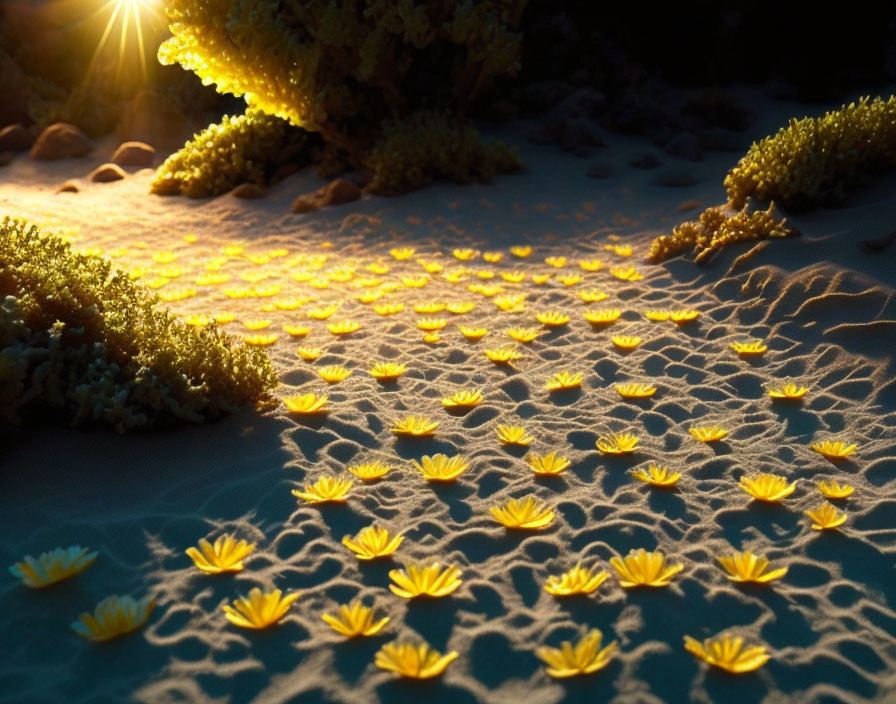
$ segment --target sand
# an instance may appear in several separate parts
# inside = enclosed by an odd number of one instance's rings
[[[605,155],[616,175],[602,181],[586,178],[588,162],[524,142],[525,126],[504,132],[521,150],[529,172],[482,185],[441,184],[398,199],[375,198],[302,216],[288,213],[291,199],[320,185],[312,174],[298,173],[255,202],[225,196],[203,201],[147,196],[150,170],[132,172],[124,182],[92,185],[84,177],[117,146],[107,141],[89,158],[47,165],[19,158],[1,174],[0,212],[26,216],[70,235],[76,247],[99,248],[126,269],[143,268],[146,282],[174,264],[185,271],[158,290],[193,287],[198,295],[168,304],[179,313],[231,310],[238,318],[226,330],[248,335],[239,319],[266,318],[281,338],[268,349],[282,379],[275,398],[311,391],[328,394],[332,411],[320,421],[302,421],[279,403],[204,426],[126,436],[64,428],[27,428],[3,436],[0,555],[8,566],[28,555],[79,542],[100,554],[81,576],[39,592],[4,579],[0,702],[144,702],[513,702],[887,702],[896,697],[896,590],[894,586],[896,429],[894,248],[869,256],[855,242],[892,230],[896,179],[886,179],[852,197],[848,205],[790,219],[803,237],[724,251],[708,268],[680,259],[655,267],[642,262],[651,238],[688,216],[676,211],[681,202],[714,205],[723,199],[721,179],[737,155],[713,153],[700,163],[680,162],[701,180],[685,189],[651,185],[655,173],[626,166],[633,155],[654,150],[646,141],[615,137]],[[660,550],[685,567],[667,588],[622,590],[614,573],[593,595],[559,599],[542,590],[545,578],[581,564],[609,570],[608,559],[640,547]],[[353,298],[373,261],[389,264],[388,282],[423,273],[418,258],[497,273],[496,279],[450,283],[436,274],[420,289],[401,287],[382,300],[406,302],[405,312],[383,318]],[[112,593],[155,596],[159,602],[145,629],[101,646],[80,640],[68,624]],[[567,680],[550,679],[533,650],[579,637],[587,626],[619,642],[619,653],[600,673]],[[372,665],[377,649],[397,636],[417,636],[460,655],[437,680],[405,681]],[[756,673],[735,677],[708,667],[683,649],[683,635],[701,639],[729,631],[766,647],[772,659]],[[410,560],[455,563],[463,571],[461,588],[441,600],[408,603],[389,592],[388,570]],[[259,633],[239,629],[226,622],[221,606],[255,586],[302,592],[281,625]],[[299,504],[289,491],[354,463],[377,459],[394,467],[379,483],[356,483],[345,506]],[[183,550],[227,531],[259,544],[237,575],[211,577],[198,572]],[[380,636],[347,643],[319,618],[357,595],[392,620]],[[508,533],[489,516],[489,506],[532,493],[556,508],[556,520],[543,532]],[[560,451],[573,465],[557,478],[536,479],[522,457],[497,443],[495,425],[525,425],[537,452]],[[766,587],[742,587],[727,580],[714,557],[736,549],[757,551],[790,572]],[[525,357],[510,368],[493,365],[482,351],[511,342],[502,330],[515,325],[538,327],[535,312],[567,310],[571,323],[519,347]],[[406,536],[393,561],[363,564],[339,543],[373,521]],[[839,531],[813,532],[803,512],[822,502],[815,482],[833,478],[855,485],[854,496],[836,503],[849,517]],[[755,503],[737,485],[741,476],[761,471],[787,476],[798,488],[778,506]],[[471,467],[455,484],[427,484],[409,461],[439,452],[465,455]],[[347,263],[358,267],[353,279],[321,289],[290,277],[324,254],[323,273]],[[683,473],[677,490],[661,491],[634,480],[627,471],[654,462]],[[396,440],[388,426],[409,413],[440,422],[433,439]],[[506,293],[525,292],[525,312],[504,312],[466,286],[502,283]],[[597,453],[595,439],[612,432],[633,432],[641,438],[636,454],[616,459]],[[486,399],[465,416],[448,415],[439,399],[460,389],[482,389]],[[220,265],[232,280],[212,287],[190,283],[229,244],[245,248]],[[806,107],[769,104],[744,146]],[[853,458],[834,465],[809,447],[827,438],[859,444]],[[772,404],[764,387],[789,380],[810,388],[801,404]],[[423,316],[411,310],[417,301],[474,301],[472,313]],[[701,316],[689,325],[647,321],[642,312],[656,308],[694,308]],[[395,384],[384,386],[365,373],[376,361],[406,361],[409,371]],[[542,388],[548,375],[561,371],[583,372],[582,390],[551,395]],[[622,381],[652,382],[659,390],[649,401],[623,401],[612,387]],[[282,287],[272,298],[228,299],[223,289],[268,284]],[[722,425],[730,434],[719,443],[700,443],[687,433],[691,425]],[[620,307],[621,320],[599,329],[586,323],[582,310]],[[765,356],[742,360],[728,345],[757,337],[768,342]],[[441,343],[424,343],[416,319],[446,317]],[[454,247],[504,252],[499,263],[456,261]],[[345,365],[353,375],[330,387],[314,371],[327,363]],[[295,310],[259,311],[264,303],[298,295],[318,299]],[[344,303],[330,321],[307,320],[304,311],[336,300]],[[344,317],[362,323],[359,331],[337,339],[324,325]],[[639,348],[623,354],[610,341],[618,333],[644,337]],[[459,335],[457,324],[488,327],[488,336],[474,343]],[[606,291],[608,300],[588,306],[575,296],[584,287]],[[644,275],[641,281],[619,281],[608,269],[631,265]],[[313,328],[306,338],[292,340],[279,327],[302,322]],[[297,357],[299,344],[325,349],[315,363]],[[69,178],[82,178],[80,194],[53,194]],[[556,282],[556,274],[580,272],[584,280],[568,287]],[[499,282],[500,271],[525,271],[525,283]],[[598,272],[579,271],[578,259],[603,259]],[[415,257],[395,262],[392,247],[414,247]],[[515,259],[508,247],[532,244],[531,257]],[[246,254],[288,252],[254,265]],[[629,258],[604,250],[615,243],[633,247]],[[562,270],[544,264],[547,256],[568,257]],[[171,263],[153,262],[152,252],[174,252]],[[531,274],[552,273],[551,283],[532,285]],[[271,274],[256,283],[239,279],[254,271]]]

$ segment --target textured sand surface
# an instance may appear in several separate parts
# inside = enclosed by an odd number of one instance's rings
[[[27,555],[78,542],[100,552],[96,563],[76,578],[44,591],[28,591],[8,576],[0,585],[4,606],[0,701],[57,702],[515,701],[718,702],[888,702],[896,698],[896,448],[894,249],[863,255],[855,243],[896,227],[894,179],[859,194],[845,207],[793,219],[804,237],[724,253],[707,269],[679,259],[659,267],[642,264],[650,239],[682,219],[675,206],[694,198],[706,206],[722,200],[721,178],[735,155],[714,155],[695,166],[702,183],[681,190],[649,185],[652,175],[624,165],[647,144],[618,139],[609,152],[621,175],[603,182],[585,178],[586,163],[543,148],[524,148],[529,172],[485,186],[440,185],[400,199],[373,198],[307,216],[288,214],[291,198],[317,185],[304,173],[279,185],[262,201],[241,202],[226,195],[209,201],[148,197],[149,170],[112,184],[83,184],[82,193],[52,195],[60,182],[89,172],[112,144],[87,161],[37,165],[20,159],[7,168],[0,186],[0,211],[23,215],[70,233],[77,247],[99,247],[127,269],[142,268],[147,282],[164,266],[184,269],[159,291],[192,287],[196,296],[169,304],[177,312],[234,311],[230,333],[247,334],[240,320],[266,318],[281,338],[269,349],[282,378],[276,396],[327,392],[333,410],[322,421],[302,421],[282,407],[241,414],[213,425],[126,436],[62,429],[31,429],[3,438],[0,556],[7,566]],[[559,599],[542,590],[545,579],[581,563],[609,570],[608,559],[638,547],[661,550],[685,568],[666,589],[623,590],[614,574],[591,596]],[[68,623],[109,594],[155,595],[159,602],[145,630],[99,647],[77,638]],[[599,674],[565,680],[549,679],[533,650],[576,637],[588,626],[619,642],[619,655]],[[373,666],[374,652],[398,635],[415,635],[461,656],[436,681],[406,682]],[[736,678],[708,668],[683,649],[683,635],[707,638],[727,630],[766,646],[772,659],[760,671]],[[451,562],[463,569],[461,588],[443,599],[410,604],[389,592],[388,570],[406,560]],[[281,626],[248,633],[227,623],[220,607],[254,586],[302,592]],[[381,482],[354,485],[346,505],[298,505],[289,490],[373,458],[394,466]],[[241,574],[209,578],[195,569],[183,550],[226,531],[259,543]],[[472,271],[456,284],[434,273],[422,289],[401,285],[380,301],[403,301],[407,309],[385,318],[355,299],[359,277],[397,282],[424,273],[419,258]],[[319,618],[357,595],[393,620],[379,637],[346,643]],[[540,533],[508,533],[491,518],[488,506],[532,493],[556,507],[556,521]],[[498,423],[526,426],[536,452],[560,451],[573,465],[557,478],[535,479],[520,453],[506,450],[494,436]],[[765,587],[740,587],[726,579],[714,556],[736,549],[757,551],[790,572]],[[482,351],[512,342],[502,331],[514,325],[537,327],[535,313],[562,308],[572,321],[519,348],[525,356],[512,367],[495,366]],[[406,536],[392,562],[361,564],[339,541],[374,521]],[[854,496],[837,502],[849,518],[840,531],[813,532],[803,511],[821,503],[816,481],[833,478],[855,485]],[[762,470],[797,480],[797,491],[779,505],[759,505],[738,487],[740,476]],[[465,455],[471,466],[454,485],[427,484],[409,461],[438,452]],[[678,490],[660,491],[634,480],[627,471],[653,461],[683,473]],[[395,440],[388,425],[408,413],[440,421],[433,439]],[[642,439],[638,453],[619,460],[600,455],[594,440],[611,432],[634,432]],[[463,417],[447,414],[439,399],[458,389],[483,389],[484,402]],[[469,283],[502,284],[505,294],[526,293],[524,312],[504,312]],[[854,458],[834,465],[809,447],[827,438],[858,443]],[[231,281],[210,287],[192,283],[227,245],[245,246],[219,266]],[[789,380],[810,388],[801,404],[772,404],[764,386]],[[381,385],[365,372],[375,361],[406,361],[409,372],[394,385]],[[688,325],[647,321],[642,312],[656,308],[695,308],[701,317]],[[542,385],[557,370],[584,373],[582,390],[551,396]],[[415,302],[465,300],[477,304],[468,314],[417,315]],[[650,381],[659,389],[649,401],[624,401],[612,387],[620,381]],[[292,274],[338,274],[344,265],[358,267],[351,280],[317,288]],[[440,344],[426,344],[415,322],[422,317],[447,317]],[[689,436],[691,425],[722,425],[729,437],[710,446]],[[273,298],[227,298],[225,288],[279,284]],[[622,318],[611,326],[591,327],[582,310],[620,307]],[[767,354],[743,360],[728,345],[754,338],[767,340]],[[502,262],[456,261],[454,247],[503,252]],[[351,368],[351,377],[328,388],[314,370],[330,363]],[[259,311],[265,303],[299,295],[316,299],[295,310]],[[337,339],[325,324],[345,317],[362,323],[359,331]],[[328,321],[307,320],[307,309],[338,301],[342,308]],[[610,342],[614,334],[636,334],[645,342],[624,354]],[[457,324],[488,327],[488,336],[474,343],[459,335]],[[588,287],[604,290],[607,300],[586,305],[575,294]],[[609,269],[634,265],[644,280],[618,281]],[[302,361],[294,351],[301,344],[325,349],[317,362]],[[301,322],[313,331],[293,340],[280,327]],[[417,249],[407,261],[394,261],[388,250],[399,245]],[[533,255],[519,260],[507,251],[515,244],[532,244]],[[247,256],[283,248],[288,253],[254,264]],[[605,250],[607,244],[631,244],[630,259]],[[579,271],[578,260],[603,259],[598,272]],[[521,285],[499,280],[511,269],[528,274]],[[579,272],[583,281],[566,287],[555,276]],[[374,261],[390,265],[386,275],[363,270]],[[560,270],[543,262],[548,256],[568,257]],[[172,252],[172,263],[153,262],[152,252]],[[531,274],[553,274],[547,284],[533,285]]]

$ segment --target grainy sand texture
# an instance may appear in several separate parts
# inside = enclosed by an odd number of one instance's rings
[[[896,227],[896,180],[883,180],[854,195],[845,207],[790,219],[802,237],[726,250],[707,268],[681,258],[656,267],[643,262],[651,239],[692,214],[676,212],[686,200],[709,206],[724,199],[720,181],[737,155],[716,153],[688,167],[699,180],[693,187],[653,186],[655,174],[626,166],[632,155],[652,149],[646,142],[617,138],[606,152],[616,175],[599,181],[585,177],[586,163],[510,134],[529,170],[482,186],[439,185],[396,199],[373,198],[301,216],[289,213],[291,199],[320,185],[307,173],[292,176],[259,201],[148,196],[149,169],[105,185],[83,178],[117,145],[107,142],[89,159],[44,165],[18,158],[0,181],[0,212],[31,218],[70,237],[75,247],[101,252],[165,296],[177,314],[233,312],[228,333],[280,335],[268,349],[281,377],[274,404],[208,425],[119,436],[105,431],[31,427],[3,436],[0,553],[5,565],[59,546],[82,544],[100,555],[81,575],[45,590],[28,590],[9,575],[0,584],[3,603],[0,702],[517,702],[891,702],[896,700],[896,387],[892,349],[896,346],[895,247],[867,255],[856,244]],[[144,629],[101,645],[83,641],[68,625],[108,594],[153,595],[158,602]],[[614,660],[598,673],[565,679],[549,678],[534,649],[579,638],[590,627],[619,642]],[[374,667],[375,652],[396,637],[418,637],[459,656],[438,679],[412,682]],[[771,660],[756,672],[737,676],[709,667],[683,648],[685,634],[701,640],[727,632],[766,648]],[[460,588],[444,598],[408,602],[390,592],[388,571],[411,561],[454,564],[462,571]],[[301,593],[279,626],[255,632],[228,624],[221,607],[255,586]],[[666,587],[623,589],[608,560],[639,548],[660,551],[684,568]],[[376,460],[393,468],[376,483],[355,482],[345,504],[307,504],[290,494],[326,474],[349,477],[347,466]],[[258,544],[239,574],[202,574],[183,551],[226,532]],[[379,635],[347,642],[320,619],[357,596],[390,621]],[[543,531],[507,531],[488,508],[531,493],[555,509],[555,520]],[[789,572],[766,586],[730,582],[715,556],[748,549]],[[340,543],[373,522],[405,537],[392,559],[364,563]],[[833,479],[856,487],[852,497],[832,501],[848,518],[838,530],[815,531],[804,512],[823,503],[816,482]],[[611,573],[591,596],[557,597],[544,591],[545,580],[579,564]],[[464,455],[470,466],[454,483],[426,482],[410,461],[438,453]],[[753,502],[738,480],[760,472],[782,475],[797,488],[780,503]],[[315,420],[289,413],[281,399],[311,392],[328,395],[329,414]],[[432,438],[396,439],[389,426],[410,414],[439,422]],[[524,458],[556,450],[572,463],[560,476],[537,479]],[[653,462],[683,475],[674,489],[657,489],[630,476]],[[615,458],[597,451],[597,438],[628,431],[640,439],[635,453]],[[484,400],[466,414],[448,414],[440,399],[462,390],[481,390]],[[535,440],[529,448],[509,449],[497,441],[498,424],[523,426]],[[835,464],[810,448],[825,439],[857,444],[854,455]],[[380,384],[367,371],[380,361],[404,362],[408,371],[393,384]],[[560,393],[544,390],[550,375],[566,371],[583,374],[581,388]],[[800,402],[773,402],[766,388],[790,382],[809,388]],[[625,400],[614,387],[623,382],[653,383],[657,393],[646,400]],[[693,322],[650,321],[644,312],[660,309],[699,311]],[[416,303],[474,303],[469,313],[416,313]],[[484,351],[512,344],[523,356],[510,366],[491,363]],[[438,342],[425,342],[417,323],[424,318],[446,319]],[[691,426],[721,426],[729,435],[711,444],[691,437]],[[756,339],[766,342],[765,355],[743,359],[729,345]],[[330,386],[316,372],[325,365],[343,365],[352,375]],[[607,308],[622,311],[612,324],[591,325],[583,312]],[[789,105],[757,124],[755,138],[799,109]],[[540,335],[531,343],[513,343],[506,328],[536,327]],[[546,310],[566,313],[569,323],[549,329],[534,318]],[[361,323],[357,332],[334,336],[326,325],[345,319]],[[611,342],[614,335],[639,335],[642,344],[626,352]],[[53,194],[69,178],[81,178],[81,193]],[[380,316],[374,305],[403,302],[404,311]],[[458,326],[487,328],[480,340],[466,340]],[[325,321],[307,315],[332,303],[339,308]],[[578,294],[595,288],[607,299],[585,304]],[[643,278],[623,281],[611,272],[628,266]],[[299,346],[322,348],[318,360],[302,360]],[[303,337],[290,337],[283,325],[309,327]],[[389,254],[394,247],[414,249],[406,260]],[[384,295],[366,304],[356,298],[373,290]],[[532,255],[516,257],[509,248],[526,244]],[[578,262],[597,259],[599,271],[585,271]],[[465,262],[452,253],[458,248],[474,250]]]

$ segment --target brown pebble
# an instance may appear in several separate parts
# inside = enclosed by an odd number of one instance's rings
[[[107,163],[98,167],[89,175],[89,179],[93,182],[101,183],[105,183],[124,179],[127,175],[120,166],[111,163]]]
[[[310,194],[302,195],[295,200],[292,206],[292,212],[299,213],[313,211],[325,206],[342,204],[358,200],[362,194],[361,189],[354,183],[345,179],[336,179],[326,186]]]
[[[78,193],[80,190],[79,186],[73,181],[67,181],[61,186],[57,189],[56,193]]]
[[[147,167],[152,166],[155,156],[155,149],[151,146],[143,142],[135,141],[129,141],[121,144],[116,150],[111,159],[111,162],[120,166],[130,166]]]
[[[231,190],[230,195],[237,198],[244,199],[257,199],[262,197],[266,194],[265,189],[253,183],[242,183]]]
[[[49,126],[44,130],[32,146],[30,154],[32,159],[37,160],[50,161],[84,156],[91,152],[93,148],[91,140],[76,126],[61,122]]]

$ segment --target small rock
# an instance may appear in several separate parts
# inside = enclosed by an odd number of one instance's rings
[[[704,157],[697,136],[690,132],[681,132],[667,142],[663,149],[666,153],[676,157],[694,161],[700,161]]]
[[[107,163],[98,167],[90,173],[89,178],[92,182],[105,183],[120,180],[126,178],[126,174],[121,167],[116,164],[111,163]]]
[[[44,130],[32,146],[30,153],[32,159],[36,160],[51,161],[84,156],[92,151],[93,145],[90,139],[76,126],[61,122],[49,126]]]
[[[588,167],[587,176],[592,178],[601,179],[609,178],[613,173],[613,169],[609,164],[602,162],[594,162]]]
[[[359,199],[363,193],[357,185],[346,179],[336,179],[326,186],[310,194],[306,194],[297,198],[292,205],[292,212],[297,213],[309,212],[328,205],[336,205],[351,202]]]
[[[258,199],[264,196],[266,192],[265,189],[254,183],[242,183],[235,187],[230,193],[230,195],[236,198],[253,200],[254,199]]]
[[[656,176],[653,178],[652,183],[663,186],[672,187],[685,187],[693,185],[697,183],[701,180],[691,169],[672,164],[670,164],[657,172]]]
[[[9,164],[13,160],[14,156],[13,152],[8,151],[0,152],[0,166],[5,166]]]
[[[120,166],[130,166],[147,167],[152,166],[155,155],[155,149],[151,146],[143,142],[135,141],[129,141],[121,144],[116,150],[112,157],[111,162]]]
[[[10,151],[14,152],[21,151],[26,151],[30,149],[35,141],[31,133],[20,124],[14,124],[3,128],[0,132],[0,151]]]
[[[654,169],[661,165],[662,161],[652,154],[648,153],[643,153],[635,156],[629,161],[629,165],[635,168],[643,169],[647,170]]]
[[[72,181],[67,181],[61,186],[57,189],[56,193],[79,193],[80,189],[76,182]]]

